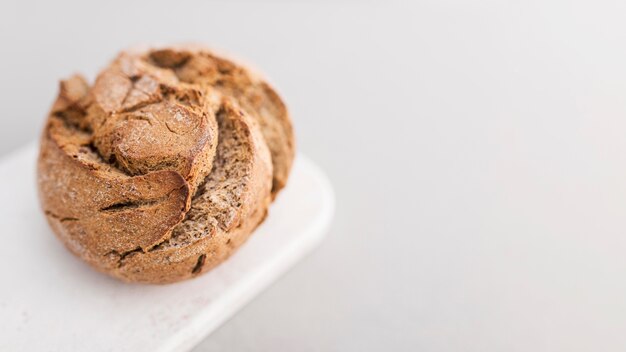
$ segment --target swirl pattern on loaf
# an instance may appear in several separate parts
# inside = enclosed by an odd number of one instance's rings
[[[42,135],[38,167],[38,184],[41,203],[52,229],[71,251],[100,271],[125,281],[155,283],[168,283],[190,278],[207,271],[224,260],[244,242],[265,217],[270,203],[286,183],[294,156],[294,138],[290,120],[283,102],[267,82],[243,66],[203,48],[167,48],[136,52],[123,52],[98,75],[92,87],[79,74],[61,82],[59,95],[52,108]]]

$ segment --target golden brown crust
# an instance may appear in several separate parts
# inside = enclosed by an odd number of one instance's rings
[[[217,156],[219,169],[228,171],[229,175],[211,175],[192,202],[192,208],[187,214],[186,219],[174,228],[172,237],[150,251],[144,252],[135,252],[120,259],[118,269],[114,275],[128,281],[140,281],[148,272],[152,281],[167,282],[182,278],[188,278],[204,273],[223,261],[248,238],[251,233],[263,220],[271,200],[270,196],[272,171],[269,151],[254,121],[244,114],[233,103],[226,103],[221,111],[220,126],[221,135],[228,134],[227,138],[235,139],[245,148],[236,148],[247,153],[238,153],[237,157],[227,157],[233,153],[232,145],[219,143]]]
[[[167,283],[189,278],[205,272],[224,260],[245,241],[265,216],[273,195],[284,185],[293,156],[293,136],[284,105],[273,91],[261,81],[254,86],[271,90],[259,99],[270,99],[257,106],[273,106],[272,127],[281,131],[279,138],[268,138],[263,118],[237,90],[247,91],[247,86],[226,90],[199,79],[185,82],[177,71],[188,54],[184,52],[169,53],[159,58],[161,50],[138,54],[123,53],[98,76],[92,88],[81,76],[74,76],[61,83],[59,96],[54,104],[42,135],[38,169],[38,180],[41,202],[52,229],[71,251],[99,270],[126,281],[153,283]],[[273,169],[275,154],[283,171],[277,176]],[[276,140],[289,147],[285,151],[276,153]],[[288,122],[280,127],[276,120]]]
[[[233,97],[244,110],[257,121],[271,153],[273,168],[273,187],[272,192],[274,197],[286,184],[293,161],[295,150],[295,143],[293,129],[286,106],[269,83],[258,74],[246,67],[207,48],[200,46],[182,46],[150,51],[147,59],[161,67],[171,68],[181,81],[206,86],[210,86],[226,95]]]

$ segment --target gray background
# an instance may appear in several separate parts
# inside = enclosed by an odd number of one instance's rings
[[[434,351],[623,351],[626,345],[626,235],[626,98],[625,2],[525,1],[423,1],[410,4],[389,2],[255,3],[69,1],[19,2],[9,0],[0,4],[0,97],[1,101],[0,152],[6,153],[37,137],[60,78],[79,70],[92,78],[120,48],[141,43],[203,42],[233,52],[262,68],[272,79],[290,106],[297,132],[299,150],[316,160],[327,172],[337,191],[337,212],[327,241],[316,251],[201,344],[196,351],[374,351],[381,350]]]

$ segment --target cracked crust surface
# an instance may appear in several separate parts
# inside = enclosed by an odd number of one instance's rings
[[[179,71],[183,68],[180,57],[186,62],[190,61],[189,52],[162,49],[137,54],[123,53],[99,74],[92,88],[80,75],[61,82],[59,96],[54,104],[42,135],[38,169],[38,182],[41,202],[52,229],[71,251],[99,270],[126,281],[153,283],[166,283],[190,278],[207,271],[224,260],[244,242],[265,217],[271,200],[286,181],[293,154],[293,138],[286,111],[260,109],[277,122],[286,119],[289,128],[278,141],[291,147],[281,154],[276,152],[277,144],[260,114],[236,89],[242,92],[252,89],[234,79],[230,84],[242,86],[228,90],[213,82],[183,78]],[[283,171],[277,176],[274,167],[278,163]],[[270,95],[256,99],[280,99]],[[258,106],[272,105],[276,102],[262,102]]]
[[[200,46],[183,46],[154,50],[148,53],[145,59],[160,67],[171,69],[181,82],[212,87],[224,94],[233,97],[237,102],[260,126],[262,135],[266,141],[271,153],[273,168],[273,183],[272,192],[274,196],[285,186],[294,157],[295,147],[292,124],[285,105],[276,92],[265,79],[245,66],[217,54],[207,48]]]

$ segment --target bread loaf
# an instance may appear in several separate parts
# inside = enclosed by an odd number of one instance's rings
[[[42,135],[38,167],[38,185],[42,207],[54,232],[72,252],[100,271],[126,281],[152,283],[168,283],[190,278],[207,271],[223,261],[244,242],[265,217],[270,203],[286,183],[294,154],[293,132],[286,108],[281,99],[267,83],[244,67],[203,48],[167,48],[123,53],[100,73],[92,87],[79,75],[61,82],[59,95],[52,108]]]

